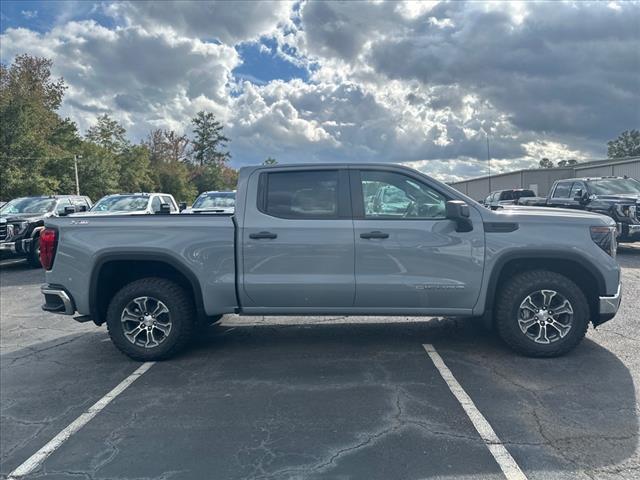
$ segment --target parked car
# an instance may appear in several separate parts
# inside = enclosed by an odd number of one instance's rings
[[[594,177],[590,178],[579,178],[559,180],[554,183],[547,197],[540,197],[524,198],[520,200],[519,205],[538,206],[575,209],[599,213],[609,216],[618,224],[619,242],[632,242],[640,240],[640,182],[636,179],[625,177]]]
[[[91,200],[84,196],[56,195],[54,196],[22,197],[11,200],[0,208],[0,251],[8,252],[25,257],[32,266],[36,267],[40,266],[39,252],[40,248],[40,235],[44,227],[44,218],[63,216],[76,212],[85,211],[91,207]]]
[[[79,316],[75,320],[106,324],[113,343],[123,352],[139,361],[167,358],[186,346],[197,326],[219,320],[226,312],[253,315],[440,315],[482,317],[484,322],[492,323],[503,340],[516,351],[532,356],[551,357],[568,352],[581,341],[591,321],[595,326],[614,318],[620,303],[620,268],[615,259],[615,221],[595,213],[548,209],[488,210],[458,191],[410,168],[397,165],[363,164],[246,167],[240,170],[235,214],[214,214],[132,217],[85,216],[82,223],[69,219],[47,219],[41,253],[46,272],[43,310]],[[392,186],[402,192],[392,197],[392,208],[367,209],[365,193]]]
[[[172,195],[163,193],[135,193],[127,194],[113,194],[102,197],[91,209],[87,214],[96,215],[140,215],[162,213],[178,213],[179,209],[178,205]]]
[[[183,210],[182,213],[199,213],[203,212],[220,213],[233,213],[235,209],[235,205],[236,191],[208,191],[200,194],[196,199],[191,207]]]
[[[494,210],[507,205],[519,204],[521,198],[534,197],[536,196],[534,191],[529,189],[514,189],[500,190],[492,192],[489,196],[487,196],[483,203],[486,207]]]

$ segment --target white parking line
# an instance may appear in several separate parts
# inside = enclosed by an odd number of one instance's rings
[[[85,425],[136,380],[153,366],[155,362],[145,362],[137,369],[119,384],[82,414],[33,455],[13,471],[9,475],[8,480],[17,479],[25,476],[31,473],[35,470],[43,463],[45,459],[61,446],[68,439]]]
[[[475,405],[470,397],[455,378],[438,353],[432,344],[423,344],[424,348],[453,394],[459,402],[483,440],[501,469],[508,480],[527,480],[527,478],[499,438],[489,423]]]

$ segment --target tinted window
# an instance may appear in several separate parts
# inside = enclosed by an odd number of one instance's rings
[[[118,212],[139,211],[144,210],[147,208],[149,197],[140,195],[116,195],[112,196],[107,196],[102,198],[93,206],[92,211],[102,211]]]
[[[267,174],[266,189],[266,199],[264,207],[265,213],[278,217],[288,218],[311,219],[338,218],[338,171],[305,171],[303,172],[280,172]]]
[[[553,194],[553,198],[569,198],[570,190],[572,183],[570,182],[565,182],[563,183],[558,183],[555,189]]]
[[[503,191],[500,196],[500,200],[512,200],[514,199],[514,195],[513,191]]]
[[[588,181],[594,194],[600,195],[615,194],[640,194],[640,182],[632,178],[610,178],[606,179],[603,179]]]
[[[433,189],[407,176],[398,173],[377,171],[362,171],[361,176],[364,206],[365,218],[399,218],[428,219],[445,218],[445,198]]]
[[[514,192],[514,196],[516,199],[523,198],[531,197],[535,197],[535,193],[531,190],[524,190],[520,191],[516,191]]]
[[[571,199],[574,199],[578,192],[578,190],[581,190],[581,194],[585,192],[584,186],[583,184],[579,182],[574,182],[569,195]]]
[[[3,215],[25,213],[43,213],[51,211],[55,204],[55,199],[39,197],[35,197],[31,198],[28,197],[24,198],[18,198],[10,201],[3,205],[0,211]]]
[[[193,205],[193,209],[204,209],[209,208],[213,209],[218,208],[233,208],[235,205],[235,192],[211,192],[201,194],[196,200]]]

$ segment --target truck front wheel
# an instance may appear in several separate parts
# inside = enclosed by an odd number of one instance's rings
[[[111,339],[117,348],[134,360],[147,361],[166,359],[174,355],[184,348],[190,339],[195,323],[195,316],[193,303],[185,290],[174,282],[161,278],[144,278],[128,284],[116,293],[108,306],[106,322]]]
[[[516,351],[527,356],[538,357],[553,357],[562,355],[573,349],[585,337],[590,317],[590,310],[584,293],[572,280],[560,274],[551,271],[537,270],[517,274],[503,282],[497,297],[496,314],[496,326],[499,335],[507,345]]]

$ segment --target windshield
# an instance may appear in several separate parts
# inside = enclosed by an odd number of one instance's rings
[[[631,178],[608,178],[610,179],[590,180],[589,184],[593,193],[597,195],[633,194],[640,194],[640,182]]]
[[[55,199],[43,197],[37,197],[35,198],[18,198],[10,201],[0,208],[0,214],[6,215],[11,214],[40,213],[46,213],[52,210],[55,204]]]
[[[194,203],[192,208],[197,209],[206,209],[210,208],[214,209],[219,208],[233,208],[235,205],[235,192],[220,192],[218,193],[209,193],[200,195]]]
[[[125,212],[146,210],[149,198],[148,196],[131,195],[129,196],[121,195],[116,196],[111,196],[105,197],[98,201],[90,211],[105,212]]]

